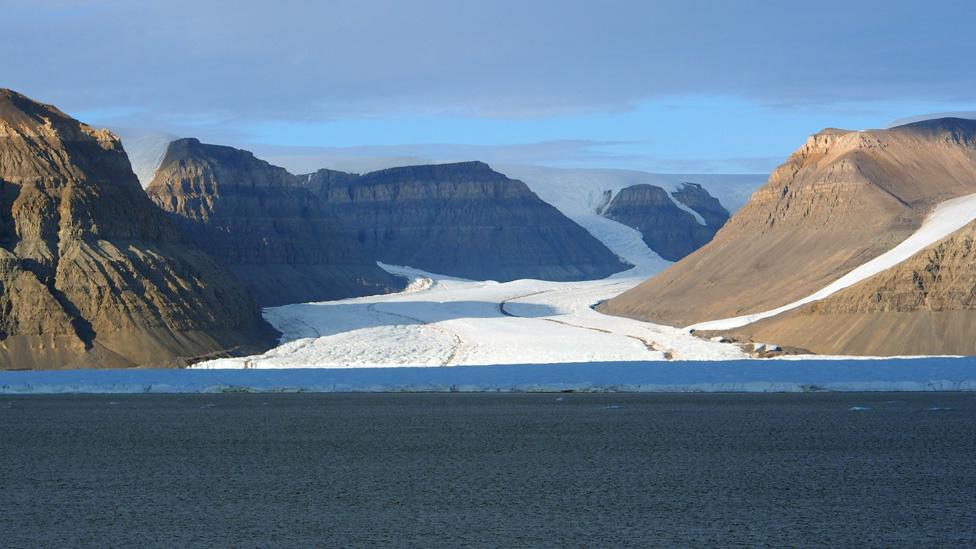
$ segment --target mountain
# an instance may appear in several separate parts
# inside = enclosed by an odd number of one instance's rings
[[[196,357],[254,353],[273,344],[275,336],[240,283],[205,254],[188,243],[143,193],[118,139],[108,131],[90,128],[56,109],[9,90],[0,90],[0,329],[0,369],[157,366],[181,365]]]
[[[821,300],[782,314],[730,331],[734,337],[777,342],[786,341],[789,345],[824,354],[889,355],[946,354],[976,355],[976,223],[970,223],[965,228],[934,244],[896,266]]]
[[[198,246],[227,265],[251,290],[260,305],[267,306],[336,299],[384,292],[403,287],[403,281],[380,269],[372,256],[365,254],[356,239],[345,236],[339,221],[317,195],[304,186],[304,180],[253,156],[250,152],[223,146],[204,144],[194,138],[172,141],[146,192]]]
[[[698,222],[702,222],[711,229],[713,234],[726,223],[730,216],[729,212],[716,197],[713,197],[700,183],[682,182],[671,194],[675,199],[701,218]]]
[[[657,174],[630,170],[553,168],[538,166],[506,165],[494,166],[501,173],[524,182],[531,191],[599,239],[619,256],[633,264],[654,265],[650,270],[644,269],[645,274],[660,271],[671,263],[650,251],[641,243],[638,250],[631,245],[633,239],[621,235],[619,224],[602,217],[596,212],[606,208],[605,193],[611,198],[623,188],[640,184],[650,184],[663,189],[674,189],[669,192],[675,205],[700,219],[704,215],[708,220],[710,235],[720,223],[719,216],[728,216],[720,210],[733,211],[745,203],[751,193],[761,185],[764,176],[755,175],[721,174],[691,175]],[[314,147],[297,147],[287,148],[256,145],[260,157],[285,167],[292,173],[300,173],[316,163],[329,165],[369,167],[373,169],[409,165],[402,158],[382,157],[362,157],[351,163],[338,157],[318,154]],[[124,145],[132,158],[157,159],[140,165],[139,170],[154,172],[165,153],[168,143],[162,134],[120,128]],[[690,225],[689,230],[701,232],[700,228]],[[700,237],[692,241],[700,243],[706,240]],[[707,198],[695,199],[696,194]]]
[[[645,184],[634,185],[620,190],[602,211],[603,215],[640,231],[647,246],[668,261],[677,261],[707,243],[728,218],[728,213],[715,198],[708,194],[700,185],[685,183],[671,195],[661,187]]]
[[[766,311],[804,298],[899,244],[916,231],[934,208],[947,200],[976,193],[976,121],[949,118],[919,122],[890,129],[857,132],[827,129],[811,137],[727,223],[710,243],[656,277],[602,305],[604,311],[678,326]],[[880,353],[905,352],[941,352],[960,347],[950,341],[951,333],[973,325],[971,320],[949,322],[949,318],[970,316],[969,302],[958,295],[973,291],[976,282],[965,274],[968,240],[965,229],[908,260],[819,301],[733,330],[739,337],[760,338],[820,352]],[[943,330],[945,339],[929,336]]]
[[[763,176],[718,174],[698,175],[659,174],[630,170],[558,168],[523,165],[502,165],[497,168],[510,176],[525,182],[533,192],[598,238],[619,256],[640,267],[630,275],[647,277],[667,269],[672,263],[650,249],[638,230],[602,215],[610,203],[623,189],[639,185],[646,185],[673,190],[669,193],[674,200],[674,205],[705,221],[702,215],[711,216],[707,207],[698,204],[681,191],[689,187],[688,181],[693,181],[709,195],[717,197],[723,209],[733,210],[743,203],[750,193],[761,185]],[[686,196],[686,201],[704,209],[700,214],[678,199],[679,195]]]
[[[509,176],[524,181],[533,192],[565,213],[571,203],[578,202],[578,196],[590,196],[585,205],[586,210],[593,211],[601,206],[606,207],[603,194],[607,191],[614,195],[624,188],[641,184],[646,184],[671,190],[676,193],[689,182],[700,187],[711,196],[716,198],[722,208],[729,212],[735,212],[747,202],[753,192],[763,185],[768,176],[761,174],[666,174],[632,170],[597,168],[558,168],[542,166],[513,164],[502,164],[494,167]]]
[[[626,269],[627,265],[589,233],[531,191],[523,182],[509,178],[481,162],[458,163],[391,168],[359,176],[324,170],[305,176],[307,187],[323,199],[340,222],[345,238],[358,243],[370,255],[386,263],[410,266],[433,272],[468,278],[505,281],[524,278],[552,280],[581,280],[602,278]]]

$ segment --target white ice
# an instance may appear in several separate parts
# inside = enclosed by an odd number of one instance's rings
[[[505,283],[464,280],[403,267],[381,266],[413,281],[407,292],[337,301],[289,305],[264,310],[266,319],[284,333],[281,345],[262,355],[209,361],[195,366],[199,368],[350,368],[416,365],[431,366],[662,360],[666,359],[725,360],[748,357],[735,345],[702,340],[680,329],[597,313],[591,306],[624,292],[671,264],[646,247],[639,232],[595,213],[605,193],[634,183],[618,178],[609,183],[598,173],[527,168],[511,176],[522,179],[543,199],[588,230],[616,254],[635,267],[603,280],[572,282],[520,280]]]
[[[521,280],[505,283],[463,280],[410,269],[385,266],[390,272],[414,278],[410,290],[402,293],[326,302],[290,305],[266,309],[265,318],[284,333],[282,344],[262,355],[209,361],[195,366],[201,368],[339,368],[411,366],[434,366],[660,360],[665,358],[719,360],[746,358],[745,354],[735,346],[702,340],[681,330],[598,313],[591,306],[643,281],[638,268],[604,280],[580,282],[559,282]]]
[[[801,299],[771,310],[729,318],[698,323],[686,328],[697,330],[724,330],[737,328],[796,308],[808,303],[822,299],[888,269],[908,259],[929,246],[950,235],[976,219],[976,193],[949,200],[938,205],[927,217],[919,229],[905,240],[890,250],[861,265],[825,287]]]

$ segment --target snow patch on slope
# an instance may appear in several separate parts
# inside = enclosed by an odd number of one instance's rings
[[[707,226],[707,222],[697,211],[680,201],[674,194],[680,190],[680,186],[667,194],[676,207],[692,215],[700,225]]]
[[[976,193],[943,202],[934,208],[917,231],[892,249],[865,263],[820,290],[801,299],[780,307],[762,312],[700,323],[687,327],[696,330],[724,330],[738,328],[824,298],[888,269],[908,259],[929,246],[950,235],[976,219]]]

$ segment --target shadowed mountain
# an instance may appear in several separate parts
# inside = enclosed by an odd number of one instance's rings
[[[344,237],[359,244],[369,254],[386,263],[413,266],[427,271],[469,278],[505,281],[526,278],[553,280],[578,280],[602,278],[625,269],[626,265],[594,237],[551,205],[543,201],[522,182],[507,177],[481,162],[460,163],[393,168],[358,176],[323,169],[306,177],[307,187],[323,199],[340,223]]]
[[[344,298],[385,292],[403,287],[403,281],[380,269],[355,241],[344,236],[337,220],[322,203],[320,198],[303,186],[302,180],[283,169],[256,158],[249,152],[229,147],[203,144],[194,138],[173,141],[146,192],[184,231],[186,235],[204,250],[230,267],[251,289],[259,304],[266,306]]]
[[[533,194],[523,183],[507,178],[479,162],[388,169],[362,176],[329,170],[298,177],[238,149],[200,143],[192,138],[172,142],[147,192],[200,247],[225,263],[250,286],[262,306],[315,301],[384,292],[402,287],[403,282],[375,266],[377,260],[455,276],[498,279],[537,278],[575,280],[604,277],[627,267],[598,240]]]
[[[8,90],[0,90],[0,333],[0,369],[183,365],[194,357],[257,352],[270,346],[275,339],[273,330],[261,320],[257,308],[241,284],[213,260],[188,242],[144,194],[116,137],[108,131],[90,128],[55,109]]]

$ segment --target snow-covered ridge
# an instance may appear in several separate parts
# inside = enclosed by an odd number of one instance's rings
[[[938,205],[927,217],[919,229],[905,240],[890,250],[863,264],[822,289],[796,301],[771,310],[735,317],[699,323],[687,328],[698,330],[724,330],[737,328],[796,308],[808,303],[822,299],[890,268],[908,259],[929,246],[950,235],[976,219],[976,193],[949,200]]]

